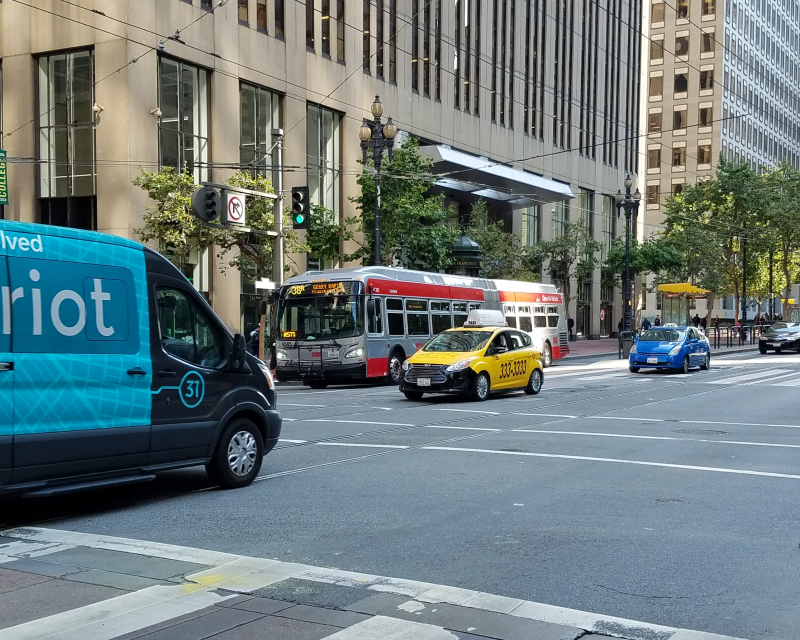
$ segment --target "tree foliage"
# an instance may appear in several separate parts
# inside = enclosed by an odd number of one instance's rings
[[[678,273],[684,268],[684,257],[676,248],[657,236],[653,235],[645,240],[640,244],[636,238],[630,238],[630,264],[631,274],[645,277],[650,274],[661,274]],[[623,281],[625,270],[625,238],[617,238],[612,245],[603,264],[603,269],[614,277],[617,283]]]
[[[360,226],[360,220],[355,217],[348,218],[342,221],[338,220],[334,212],[322,206],[314,205],[311,209],[309,229],[306,236],[306,244],[313,255],[329,263],[335,263],[339,261],[348,262],[357,259],[361,254],[360,249],[351,254],[342,253],[343,244],[356,238],[356,233]]]
[[[589,230],[581,221],[572,222],[566,221],[561,235],[553,239],[541,242],[536,246],[537,258],[544,262],[551,278],[562,285],[566,306],[572,300],[570,280],[574,277],[581,282],[589,278],[599,263],[597,255],[602,247],[601,243],[593,239]]]

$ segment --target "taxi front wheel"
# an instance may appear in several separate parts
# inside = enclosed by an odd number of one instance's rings
[[[477,401],[484,401],[488,398],[490,390],[490,379],[487,373],[483,372],[477,375],[473,383],[471,398]]]
[[[542,387],[543,379],[542,372],[535,368],[530,377],[528,384],[524,390],[526,394],[531,395],[535,395],[539,393]]]

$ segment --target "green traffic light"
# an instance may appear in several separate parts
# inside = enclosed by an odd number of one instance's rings
[[[305,218],[302,214],[296,214],[294,218],[295,223],[299,225],[303,223]]]

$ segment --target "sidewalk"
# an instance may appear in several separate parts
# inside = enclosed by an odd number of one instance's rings
[[[610,636],[632,640],[737,640],[729,637],[673,628],[574,610],[453,587],[122,538],[31,527],[4,531],[0,538],[0,636],[5,640],[136,640],[252,640],[578,640],[608,640]]]
[[[603,338],[592,340],[579,340],[569,343],[570,352],[563,360],[578,359],[583,359],[599,357],[617,357],[618,353],[618,342],[617,338]],[[712,344],[712,354],[720,354],[754,350],[758,348],[757,344],[750,345],[749,343],[741,347],[737,345],[729,348],[725,347],[723,341],[719,349],[714,349]]]

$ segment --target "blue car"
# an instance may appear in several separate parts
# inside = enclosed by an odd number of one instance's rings
[[[676,327],[655,327],[644,331],[632,347],[629,358],[629,370],[633,373],[637,373],[640,369],[649,368],[681,370],[686,374],[692,366],[697,366],[704,370],[708,370],[710,366],[710,344],[703,332],[693,327]]]

